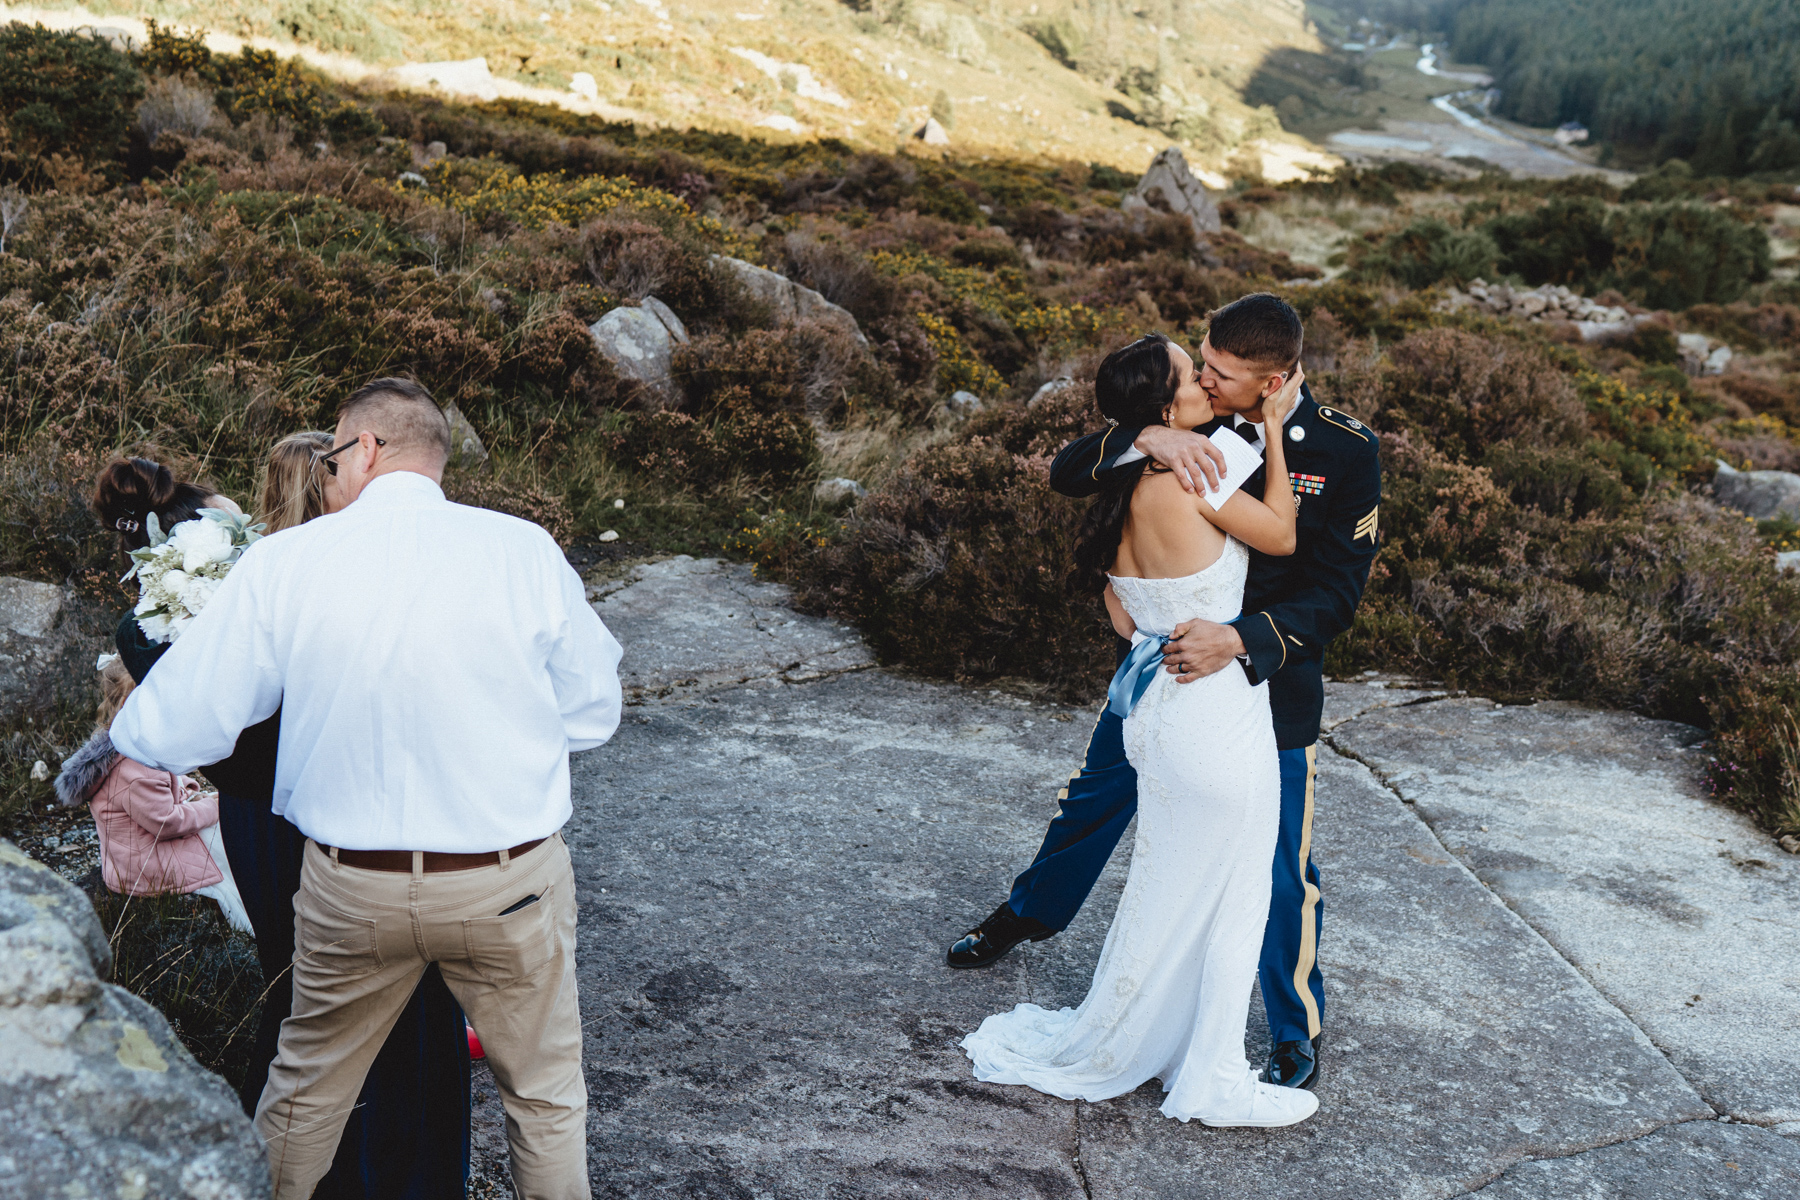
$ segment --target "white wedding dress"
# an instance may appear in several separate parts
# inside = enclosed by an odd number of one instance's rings
[[[1278,763],[1266,685],[1252,686],[1234,663],[1214,674],[1184,685],[1160,668],[1123,726],[1125,751],[1138,776],[1138,816],[1130,874],[1086,997],[1079,1008],[1051,1012],[1031,1003],[989,1017],[962,1042],[981,1081],[1027,1086],[1066,1099],[1104,1100],[1130,1092],[1158,1077],[1167,1095],[1160,1111],[1169,1117],[1221,1125],[1285,1125],[1303,1119],[1318,1108],[1313,1093],[1258,1082],[1243,1048],[1247,1011],[1268,912],[1280,807]],[[1239,615],[1249,558],[1245,545],[1229,538],[1220,558],[1197,574],[1178,579],[1111,578],[1116,593],[1142,635],[1169,635],[1180,622],[1196,618],[1225,622]]]

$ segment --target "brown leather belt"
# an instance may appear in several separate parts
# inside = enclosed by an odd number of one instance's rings
[[[511,859],[528,853],[547,839],[539,838],[513,847],[506,851],[474,853],[423,852],[423,872],[434,873],[467,870],[499,864],[503,852]],[[319,848],[343,865],[376,871],[410,873],[413,868],[413,851],[337,849],[321,844]]]

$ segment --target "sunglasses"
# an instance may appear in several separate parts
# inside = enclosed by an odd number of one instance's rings
[[[320,460],[330,475],[334,477],[338,474],[338,463],[333,461],[336,456],[359,444],[359,438],[336,448],[322,456]],[[375,442],[378,447],[385,447],[387,441],[375,436]]]

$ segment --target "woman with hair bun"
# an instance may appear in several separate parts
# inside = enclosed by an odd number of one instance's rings
[[[129,551],[149,546],[149,515],[154,513],[164,534],[181,521],[196,519],[203,508],[211,507],[241,515],[239,505],[212,489],[192,482],[178,482],[166,466],[141,457],[114,462],[104,469],[97,480],[91,505],[104,526],[118,533],[124,550]]]
[[[424,976],[372,1066],[340,1141],[334,1164],[314,1195],[342,1200],[463,1200],[468,1176],[470,1053],[464,1015],[434,965]],[[241,732],[231,756],[202,770],[219,791],[219,827],[228,860],[256,935],[258,954],[268,987],[240,1098],[246,1112],[253,1114],[276,1052],[280,1023],[291,1012],[292,992],[288,974],[294,947],[293,894],[298,890],[305,840],[299,830],[272,810],[281,713]],[[176,480],[166,466],[136,457],[109,465],[98,479],[92,507],[105,525],[118,533],[125,551],[149,545],[148,516],[153,512],[164,534],[209,506],[239,513],[238,505],[204,485]],[[285,436],[271,448],[258,498],[258,516],[268,537],[340,508],[335,481],[320,462],[331,446],[330,434],[308,431]],[[139,683],[169,645],[147,640],[132,612],[126,611],[115,637],[123,664]]]

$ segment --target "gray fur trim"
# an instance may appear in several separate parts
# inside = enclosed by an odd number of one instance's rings
[[[107,730],[98,730],[83,747],[65,761],[54,785],[57,796],[64,806],[73,807],[86,802],[103,781],[111,769],[117,756]]]

